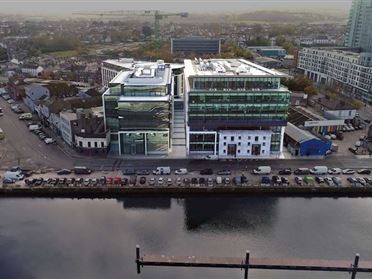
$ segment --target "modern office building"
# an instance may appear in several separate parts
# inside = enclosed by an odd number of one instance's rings
[[[221,39],[217,39],[200,37],[189,37],[187,38],[179,38],[171,40],[171,50],[172,54],[177,53],[194,54],[198,55],[211,54],[220,54],[221,50]]]
[[[361,48],[363,52],[372,52],[372,0],[353,0],[352,5],[349,16],[347,27],[347,31],[345,41],[345,45],[348,47]]]
[[[110,81],[117,75],[122,71],[129,71],[133,69],[134,65],[139,64],[144,64],[148,62],[144,61],[137,61],[132,58],[121,58],[119,59],[110,59],[103,61],[101,65],[102,85],[106,87],[108,86]],[[174,97],[183,96],[183,79],[184,81],[183,70],[184,66],[181,64],[171,63],[170,66],[172,73]]]
[[[305,72],[303,73],[314,81],[321,84],[326,84],[341,87],[344,93],[357,98],[367,103],[372,104],[372,53],[358,53],[339,49],[319,48],[305,48],[299,51],[298,56],[297,67]]]
[[[186,115],[186,147],[188,156],[216,155],[220,158],[268,158],[280,156],[282,149],[284,133],[284,129],[287,123],[287,116],[290,92],[286,88],[281,86],[280,80],[284,75],[276,71],[268,69],[242,59],[212,59],[208,60],[196,59],[194,60],[185,60],[185,93]]]
[[[157,62],[145,62],[133,63],[130,69],[119,72],[114,79],[110,81],[108,88],[103,95],[103,99],[106,129],[110,130],[111,134],[111,151],[117,152],[121,155],[156,155],[160,154],[165,155],[169,153],[171,148],[171,138],[173,107],[173,82],[171,66],[160,60]]]

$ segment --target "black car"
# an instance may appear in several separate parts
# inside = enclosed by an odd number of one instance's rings
[[[73,172],[69,169],[62,169],[57,171],[57,175],[68,175],[72,173]]]
[[[136,172],[134,168],[128,168],[123,171],[123,175],[136,175]]]
[[[121,185],[122,186],[126,186],[128,183],[128,179],[126,178],[122,178]]]
[[[288,178],[284,177],[281,177],[281,184],[284,185],[289,185],[289,181]]]
[[[278,172],[279,175],[291,175],[292,173],[292,172],[291,168],[285,168],[287,169],[283,169]]]
[[[294,174],[299,175],[308,175],[310,174],[310,170],[307,168],[299,168],[295,170],[294,173]]]
[[[216,173],[219,175],[231,175],[231,171],[229,170],[221,170]]]
[[[191,184],[195,185],[198,184],[198,179],[195,177],[194,176],[191,180]]]
[[[356,172],[359,174],[363,174],[367,175],[371,174],[371,170],[369,169],[360,169]]]
[[[107,177],[103,176],[99,178],[99,183],[103,185],[107,184],[106,183],[106,178]]]
[[[272,182],[275,186],[276,183],[277,185],[281,184],[281,178],[278,176],[272,176]]]
[[[241,178],[241,183],[247,183],[248,182],[248,178],[246,176],[242,175]]]
[[[205,178],[201,177],[200,179],[199,177],[199,184],[201,185],[205,185],[206,181]]]
[[[213,170],[209,168],[205,169],[204,169],[200,171],[200,175],[212,175],[213,174]]]
[[[144,176],[140,177],[139,183],[143,185],[144,184],[146,183],[146,177],[142,177]]]

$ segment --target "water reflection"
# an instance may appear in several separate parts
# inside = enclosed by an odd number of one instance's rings
[[[167,197],[132,197],[130,198],[126,198],[118,199],[119,202],[123,203],[123,208],[126,209],[170,209],[171,205],[171,198]]]
[[[185,224],[188,231],[212,230],[227,231],[231,230],[254,231],[258,229],[264,231],[271,226],[276,217],[277,198],[273,197],[257,198],[253,197],[249,198],[238,198],[238,197],[230,199],[214,197],[206,198],[194,197],[184,199]]]

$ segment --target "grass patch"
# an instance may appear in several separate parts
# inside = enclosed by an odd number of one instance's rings
[[[76,56],[78,56],[78,51],[76,50],[69,50],[65,51],[62,51],[50,52],[47,54],[57,58],[66,58]]]

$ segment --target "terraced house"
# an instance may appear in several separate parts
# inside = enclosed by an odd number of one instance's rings
[[[212,59],[208,60],[196,59],[194,60],[185,60],[185,93],[186,115],[186,147],[188,156],[216,155],[220,158],[271,158],[280,156],[283,144],[284,128],[286,126],[290,92],[282,86],[280,80],[284,75],[276,71],[267,69],[251,62],[241,59]]]

